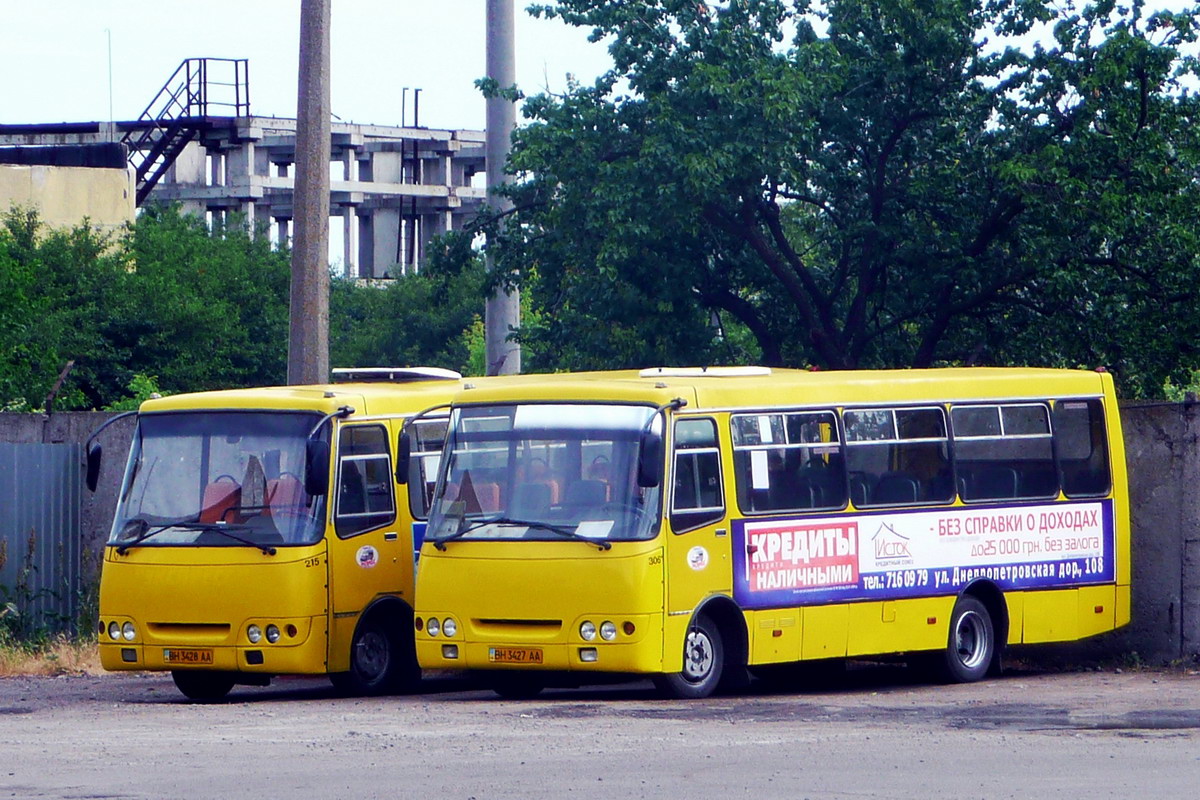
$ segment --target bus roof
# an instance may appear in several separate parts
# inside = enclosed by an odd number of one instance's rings
[[[751,407],[790,407],[812,405],[859,405],[875,403],[908,403],[960,400],[1074,397],[1099,397],[1112,382],[1109,374],[1093,371],[1038,368],[951,367],[930,369],[813,371],[790,369],[737,368],[703,371],[694,367],[528,376],[523,381],[469,385],[453,399],[456,404],[528,402],[627,402],[660,405],[680,396],[687,401],[687,410]]]
[[[510,382],[519,376],[484,378],[430,378],[389,382],[373,377],[365,381],[294,386],[280,386],[222,390],[172,395],[145,401],[140,408],[140,413],[183,411],[244,410],[294,410],[330,413],[345,405],[353,406],[355,413],[353,417],[411,414],[442,403],[447,403],[468,384],[481,385]]]

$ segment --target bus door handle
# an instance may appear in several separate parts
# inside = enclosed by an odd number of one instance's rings
[[[386,532],[382,535],[385,541],[394,541],[398,539],[398,533],[393,531],[394,532]]]

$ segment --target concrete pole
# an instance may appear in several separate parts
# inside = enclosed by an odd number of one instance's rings
[[[518,374],[521,370],[521,353],[518,344],[506,340],[510,333],[520,322],[519,293],[515,290],[510,294],[500,290],[487,301],[485,317],[486,370],[488,375]],[[503,171],[510,151],[512,133],[516,123],[516,107],[514,102],[501,97],[493,97],[486,100],[486,137],[485,142],[486,174],[490,203],[501,212],[511,210],[512,203],[493,194],[495,188],[508,181]],[[515,45],[513,0],[486,0],[486,76],[495,80],[502,89],[515,85]],[[496,268],[489,254],[485,263],[489,272]]]
[[[298,100],[290,306],[290,330],[288,352],[288,384],[326,383],[329,379],[328,312],[329,294],[328,240],[330,193],[329,165],[331,142],[330,104],[330,34],[331,0],[301,0]]]

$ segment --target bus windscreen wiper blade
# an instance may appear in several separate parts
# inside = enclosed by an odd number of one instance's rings
[[[132,547],[138,545],[147,539],[171,528],[219,533],[238,542],[261,550],[264,554],[275,555],[277,551],[274,547],[254,542],[235,534],[232,530],[245,530],[247,526],[212,522],[201,522],[190,519],[184,519],[147,527],[133,539],[117,547],[117,553],[123,555]],[[143,520],[137,520],[143,524],[148,524]]]
[[[433,540],[434,546],[439,550],[445,551],[445,542],[460,538],[473,531],[489,525],[505,525],[544,529],[571,539],[587,542],[596,546],[601,550],[611,550],[611,543],[606,540],[600,540],[580,534],[576,531],[567,527],[539,521],[521,519],[500,515],[480,519],[468,524],[463,524],[454,532],[443,537]]]

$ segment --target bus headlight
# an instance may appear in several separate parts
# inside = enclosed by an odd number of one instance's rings
[[[112,640],[119,640],[121,636],[121,626],[115,621],[111,621],[108,626],[108,634]]]
[[[442,632],[445,637],[453,637],[457,631],[457,623],[451,618],[446,618],[442,624]]]
[[[596,635],[596,626],[590,621],[584,621],[580,626],[579,633],[582,639],[586,641],[593,641]]]
[[[268,642],[274,644],[280,639],[281,634],[279,628],[273,624],[267,626],[265,634]]]
[[[439,619],[431,617],[427,620],[426,627],[427,633],[432,637],[436,637],[440,631]]]
[[[247,637],[251,643],[256,644],[260,642],[262,638],[262,629],[256,624],[250,624],[247,629]]]
[[[124,639],[128,641],[133,641],[136,635],[136,630],[133,623],[126,621],[122,627],[122,634]]]
[[[617,632],[616,625],[610,621],[604,621],[600,627],[600,634],[601,638],[607,641],[612,641],[616,638]]]

